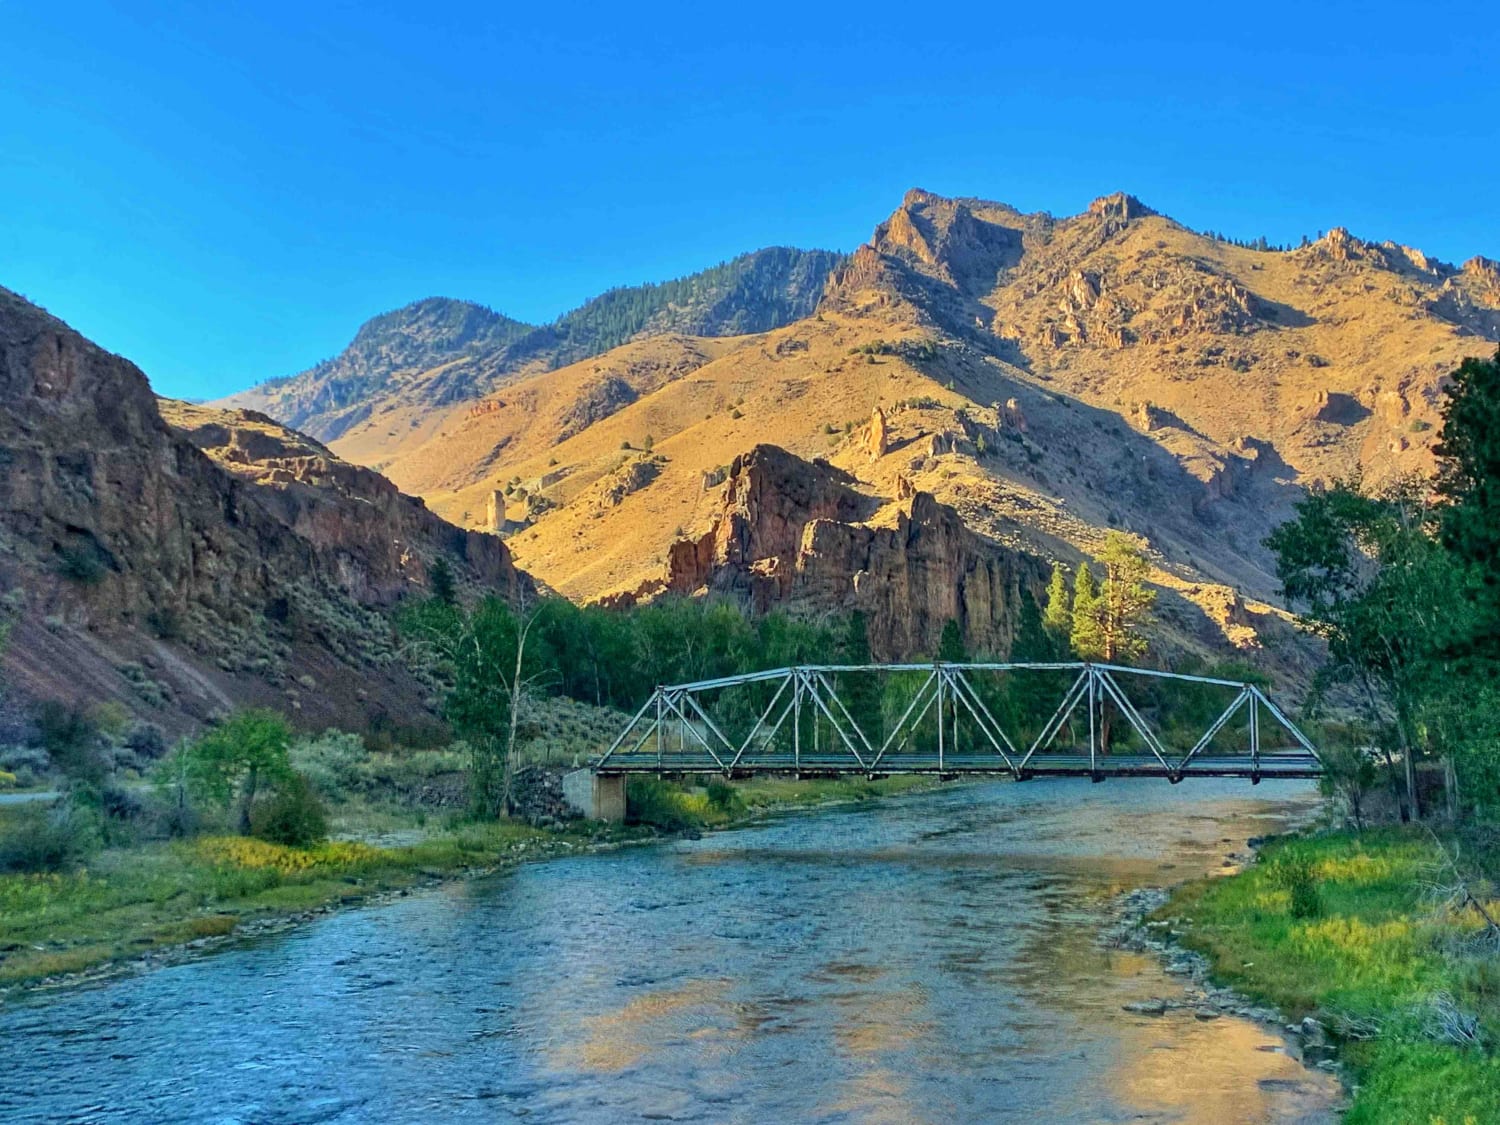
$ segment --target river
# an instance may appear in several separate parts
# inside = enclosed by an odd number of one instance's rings
[[[1131,1000],[1182,994],[1182,984],[1145,956],[1104,948],[1096,937],[1113,898],[1134,887],[1166,884],[1218,868],[1225,853],[1307,811],[1313,798],[1308,783],[1113,781],[1057,780],[955,786],[854,807],[784,817],[708,837],[544,862],[347,913],[148,974],[12,1004],[0,1012],[0,1121],[257,1123],[502,1121],[611,1123],[643,1120],[764,1123],[827,1122],[1324,1122],[1336,1119],[1337,1083],[1294,1062],[1278,1035],[1233,1017],[1202,1021],[1182,1010],[1155,1017],[1122,1011]]]

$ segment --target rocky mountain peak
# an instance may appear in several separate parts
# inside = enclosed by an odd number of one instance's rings
[[[1134,196],[1123,192],[1115,192],[1096,199],[1090,203],[1086,213],[1108,219],[1116,219],[1126,221],[1157,215],[1156,211],[1146,206]]]

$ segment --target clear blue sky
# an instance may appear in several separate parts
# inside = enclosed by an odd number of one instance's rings
[[[547,320],[608,286],[676,276],[765,244],[854,248],[912,185],[1070,214],[1107,190],[1126,189],[1189,225],[1282,242],[1335,225],[1415,245],[1450,261],[1500,249],[1500,16],[1491,3],[1310,0],[1248,4],[811,4],[382,3],[121,3],[0,0],[0,284],[21,292],[145,369],[161,393],[210,398],[336,353],[367,316],[430,294],[469,297],[526,320]]]

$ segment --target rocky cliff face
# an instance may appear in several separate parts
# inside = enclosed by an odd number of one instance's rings
[[[326,451],[260,419],[220,415],[183,405],[168,407],[185,431],[169,426],[140,371],[8,291],[0,290],[0,579],[7,609],[21,624],[6,655],[8,677],[32,694],[116,698],[177,727],[239,701],[280,701],[316,720],[357,719],[357,693],[387,693],[391,704],[410,707],[419,693],[391,664],[390,628],[375,610],[426,584],[427,566],[439,551],[450,555],[463,578],[513,594],[523,582],[500,541],[448,526],[370,471],[343,464]]]
[[[1023,593],[1040,598],[1048,568],[1037,558],[990,543],[968,529],[957,512],[922,491],[889,505],[856,489],[854,479],[828,465],[805,461],[775,446],[761,444],[732,462],[718,515],[707,533],[678,541],[670,548],[666,575],[616,603],[664,593],[714,593],[738,597],[759,613],[781,608],[795,613],[862,612],[868,616],[871,647],[877,658],[899,658],[934,653],[945,622],[956,619],[971,650],[1003,654],[1010,650]]]
[[[495,591],[514,601],[530,583],[517,571],[502,541],[496,536],[459,528],[431,513],[420,499],[402,494],[390,481],[372,470],[342,461],[319,443],[256,412],[224,410],[161,399],[160,410],[168,424],[236,478],[253,485],[257,502],[296,536],[311,546],[329,572],[338,574],[344,590],[365,605],[392,605],[415,588],[425,588],[435,559],[446,557],[460,576],[482,590]]]

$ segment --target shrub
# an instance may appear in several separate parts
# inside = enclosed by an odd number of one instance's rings
[[[1293,851],[1282,851],[1271,863],[1269,876],[1272,884],[1288,893],[1290,900],[1290,912],[1293,918],[1305,919],[1318,918],[1323,912],[1323,905],[1311,863],[1303,856]]]
[[[92,784],[101,783],[111,764],[102,750],[99,725],[83,708],[53,700],[42,702],[37,711],[36,723],[41,744],[54,763],[71,779]]]
[[[103,580],[108,569],[106,561],[100,548],[91,541],[63,547],[58,553],[57,572],[64,579],[82,585],[94,585]]]
[[[160,727],[150,722],[139,722],[129,729],[123,738],[123,746],[145,761],[155,761],[165,756],[169,747],[164,733]]]
[[[731,784],[724,780],[714,779],[708,783],[705,790],[708,802],[713,808],[727,815],[732,815],[739,810],[742,804],[738,790]]]
[[[47,775],[52,769],[52,761],[47,751],[39,747],[17,746],[0,747],[0,769],[17,773],[28,772],[34,777]]]
[[[646,777],[632,777],[627,784],[627,822],[649,825],[668,832],[674,832],[700,827],[704,821],[700,812],[692,808],[692,798],[674,786],[659,779]]]
[[[280,782],[274,795],[257,803],[251,813],[252,834],[258,839],[290,847],[304,847],[323,841],[328,835],[327,815],[322,802],[308,780],[299,774],[292,774]]]
[[[350,795],[367,787],[371,780],[370,757],[363,739],[358,735],[329,729],[317,738],[299,741],[290,748],[291,766],[310,783],[319,795],[329,801],[340,802],[347,800]]]
[[[98,845],[97,829],[88,814],[67,802],[59,802],[51,807],[36,806],[23,809],[14,816],[0,838],[0,873],[34,873],[62,871],[77,867]]]

